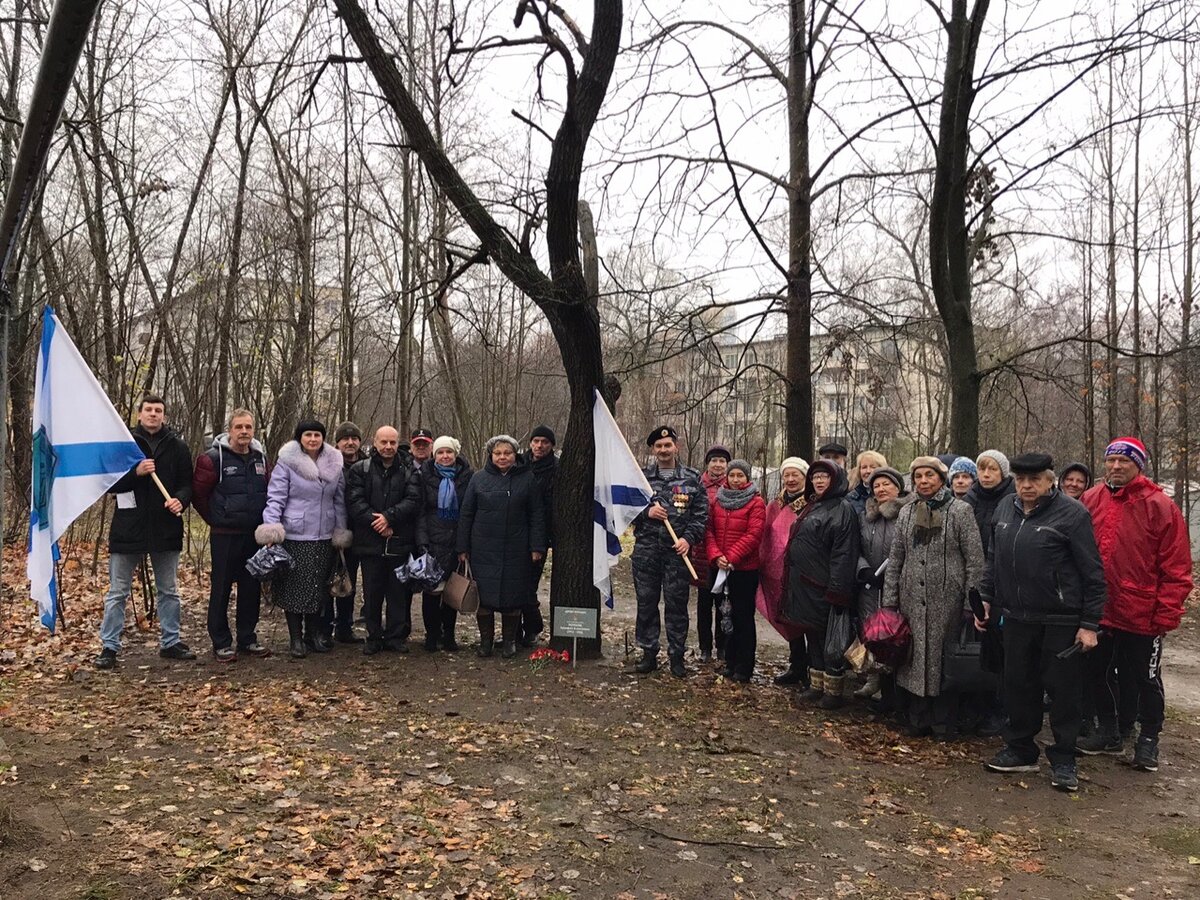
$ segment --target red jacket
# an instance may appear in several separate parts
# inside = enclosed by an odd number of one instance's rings
[[[1108,590],[1101,626],[1144,635],[1161,635],[1178,627],[1184,611],[1184,603],[1193,586],[1190,541],[1186,524],[1180,511],[1157,484],[1140,475],[1127,485],[1113,492],[1104,482],[1088,490],[1081,499],[1091,514]]]
[[[759,548],[765,533],[766,506],[761,496],[755,496],[742,509],[726,510],[716,501],[710,508],[705,540],[705,555],[710,565],[715,567],[715,560],[724,555],[735,570],[757,570],[759,563]]]

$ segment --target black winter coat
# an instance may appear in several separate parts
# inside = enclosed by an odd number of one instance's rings
[[[351,466],[346,477],[346,502],[349,524],[354,533],[352,550],[360,556],[382,556],[386,550],[390,556],[400,557],[398,565],[404,563],[416,547],[417,520],[419,513],[419,497],[416,485],[411,480],[410,462],[403,453],[398,453],[390,467],[385,467],[378,456],[374,455]],[[381,512],[386,516],[395,533],[389,540],[375,532],[371,525],[374,515]]]
[[[1027,516],[1015,495],[999,505],[994,517],[994,538],[981,589],[982,596],[994,606],[990,618],[997,620],[997,606],[1008,617],[1022,622],[1098,629],[1107,595],[1105,576],[1095,538],[1091,517],[1084,505],[1055,489],[1040,500],[1036,508]]]
[[[110,530],[109,549],[110,553],[128,553],[181,552],[183,544],[183,518],[168,511],[164,506],[164,499],[150,475],[138,476],[134,467],[108,490],[112,495],[132,494],[132,498],[119,497]],[[169,494],[179,500],[186,509],[192,497],[192,459],[188,447],[176,433],[165,426],[152,436],[139,425],[130,432],[146,457],[155,461],[157,475]]]
[[[838,469],[835,480],[820,498],[816,498],[810,483],[804,489],[807,502],[791,529],[785,561],[784,581],[786,593],[782,607],[783,618],[789,622],[824,633],[831,606],[849,606],[854,597],[860,542],[859,519],[847,497],[848,482],[844,471]]]
[[[420,511],[418,520],[417,543],[425,548],[447,575],[457,568],[457,538],[459,519],[441,519],[438,514],[438,495],[442,479],[432,459],[427,461],[411,476],[416,487]],[[460,454],[455,461],[456,474],[454,480],[460,510],[471,478],[474,473],[469,463]]]
[[[972,507],[980,532],[983,549],[985,556],[989,555],[993,537],[993,523],[994,514],[1004,498],[1011,498],[1015,493],[1015,487],[1012,475],[1004,477],[994,488],[983,488],[976,479],[963,499]]]
[[[460,500],[460,517],[458,531],[458,552],[469,554],[472,575],[478,583],[481,606],[492,610],[515,612],[528,602],[532,579],[532,552],[545,552],[547,548],[544,511],[538,487],[527,464],[519,458],[504,474],[490,461],[472,476],[464,496]]]
[[[530,468],[543,496],[544,510],[546,525],[547,543],[550,548],[554,545],[554,526],[553,509],[554,487],[559,461],[557,456],[552,452],[539,460],[534,459],[531,451],[526,451],[524,457]]]

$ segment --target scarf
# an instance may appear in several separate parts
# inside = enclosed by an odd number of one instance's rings
[[[724,510],[731,511],[740,509],[747,505],[758,493],[756,486],[752,483],[748,483],[743,489],[733,489],[726,486],[719,488],[716,497],[718,503]]]
[[[914,519],[913,546],[918,547],[928,545],[939,535],[944,525],[945,517],[944,509],[954,497],[952,491],[944,484],[934,496],[928,499],[920,498],[915,502]]]
[[[441,479],[438,490],[438,517],[443,520],[456,521],[459,517],[459,506],[455,482],[457,471],[457,465],[445,466],[435,462],[434,467]]]
[[[804,507],[806,502],[802,491],[794,493],[795,494],[784,491],[779,496],[778,501],[781,507],[789,506],[797,513]]]

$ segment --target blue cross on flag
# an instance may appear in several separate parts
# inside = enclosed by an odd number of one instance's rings
[[[33,434],[32,489],[27,567],[31,594],[37,604],[42,623],[53,632],[56,620],[57,592],[54,563],[59,559],[58,539],[77,518],[144,457],[129,430],[51,308],[45,310],[36,372],[32,424]]]

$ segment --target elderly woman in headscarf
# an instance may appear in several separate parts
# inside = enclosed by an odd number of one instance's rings
[[[259,544],[281,544],[293,560],[293,568],[275,582],[272,589],[273,603],[284,610],[289,631],[291,656],[302,659],[309,652],[323,653],[332,648],[332,642],[327,642],[321,612],[328,590],[329,573],[333,565],[335,548],[344,549],[351,545],[353,534],[348,528],[342,453],[325,442],[326,427],[314,418],[297,423],[293,438],[281,448],[268,485],[268,499],[256,537]]]
[[[783,686],[799,685],[809,686],[807,641],[804,629],[783,619],[781,609],[786,587],[784,580],[785,559],[790,531],[798,513],[806,503],[804,493],[809,463],[800,457],[787,457],[780,465],[781,493],[766,506],[763,539],[759,549],[759,584],[756,596],[756,606],[760,614],[789,643],[789,664],[787,669],[775,677],[774,683]]]
[[[507,435],[496,435],[485,446],[486,465],[472,476],[460,504],[457,542],[460,560],[468,563],[479,590],[480,608],[477,616],[480,633],[479,656],[493,655],[496,612],[502,616],[502,656],[507,659],[516,656],[518,631],[522,608],[528,601],[534,563],[543,557],[548,547],[544,505],[540,491],[528,464],[519,457],[517,439]]]
[[[746,460],[736,459],[728,464],[727,483],[716,491],[716,503],[710,507],[705,540],[705,557],[709,565],[711,590],[721,573],[725,573],[723,588],[730,605],[730,629],[726,642],[726,677],[735,682],[748,683],[753,675],[757,642],[754,618],[755,599],[758,583],[758,553],[765,527],[765,504],[751,480],[751,466]]]
[[[899,609],[907,618],[913,634],[911,657],[896,670],[897,685],[907,693],[910,723],[905,732],[910,736],[935,735],[941,739],[952,739],[958,696],[942,691],[942,664],[944,647],[963,627],[964,615],[970,616],[969,594],[978,597],[984,570],[982,544],[971,508],[953,495],[947,483],[948,468],[936,457],[917,457],[910,466],[916,499],[900,512],[889,556],[881,605]]]
[[[847,498],[851,503],[857,514],[861,515],[865,508],[871,493],[868,482],[872,473],[877,469],[888,465],[886,458],[883,454],[873,450],[865,450],[858,454],[853,470],[848,473],[850,488]]]
[[[411,476],[417,487],[420,505],[416,540],[436,562],[447,576],[454,570],[456,563],[457,534],[461,502],[473,474],[472,467],[462,455],[460,442],[452,436],[439,436],[432,444],[432,457],[419,465]],[[459,649],[456,639],[457,610],[442,603],[442,593],[425,591],[422,596],[422,616],[425,628],[425,649],[431,652],[442,649],[451,653]]]
[[[906,488],[903,476],[895,469],[885,466],[873,470],[867,482],[871,495],[860,518],[860,553],[857,576],[860,588],[857,603],[857,613],[860,626],[879,608],[888,557],[896,533],[899,514],[914,498]],[[853,695],[863,699],[873,697],[884,685],[879,674],[873,672]],[[885,701],[891,706],[894,699],[894,679],[890,675],[886,680],[888,689],[884,694]]]
[[[846,497],[848,482],[846,474],[838,463],[822,459],[810,465],[805,492],[806,504],[799,512],[790,533],[785,569],[786,598],[783,609],[784,618],[791,623],[803,626],[809,633],[810,688],[800,697],[827,710],[838,709],[846,703],[842,695],[847,664],[843,655],[832,656],[826,653],[826,641],[835,608],[849,612],[856,588],[856,572],[859,555],[859,533],[858,518]]]

